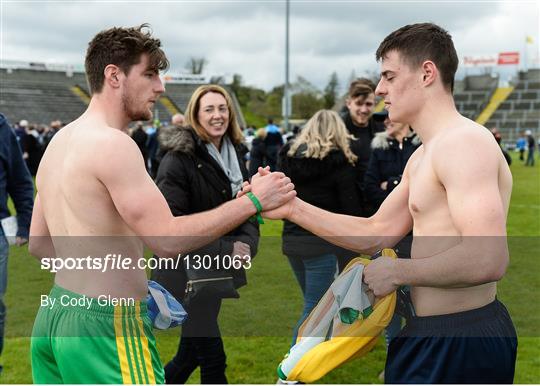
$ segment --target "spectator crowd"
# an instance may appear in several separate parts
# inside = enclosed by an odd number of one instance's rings
[[[301,128],[296,126],[290,131],[284,131],[270,118],[264,128],[240,128],[234,115],[229,94],[218,86],[201,87],[193,96],[185,116],[181,114],[174,115],[170,123],[134,121],[128,132],[140,150],[148,172],[156,181],[175,215],[191,214],[214,208],[236,196],[241,184],[256,173],[259,167],[268,167],[272,171],[283,171],[294,183],[299,197],[308,203],[333,212],[366,217],[371,216],[400,181],[407,160],[421,144],[412,127],[392,122],[386,112],[375,112],[375,86],[369,79],[359,78],[350,84],[344,106],[339,112],[320,110]],[[183,329],[176,356],[166,366],[167,382],[184,383],[196,367],[201,366],[201,383],[225,383],[226,356],[218,325],[221,297],[193,301],[187,306],[192,317]],[[293,345],[299,327],[327,290],[334,279],[356,254],[335,246],[286,220],[282,236],[283,253],[287,258],[305,300],[292,338]],[[65,124],[57,119],[46,126],[22,120],[12,125],[13,132],[30,175],[35,176],[41,159],[53,137]],[[224,238],[201,249],[201,253],[225,255],[242,250],[254,257],[260,240],[258,226],[249,220]],[[29,201],[32,190],[27,171],[19,167],[15,176],[28,185],[24,192],[11,193],[24,223],[20,223],[21,237],[28,237]],[[229,108],[216,114],[226,123],[219,135],[208,136],[215,128],[206,126],[206,121],[200,120],[199,101],[209,105],[223,103]],[[188,272],[153,272],[153,277],[182,301]],[[520,160],[527,166],[534,166],[536,141],[531,131],[527,129],[515,144]],[[386,337],[388,342],[400,332],[402,320],[396,316],[389,325]],[[410,238],[406,238],[396,245],[398,256],[406,258],[410,256]],[[4,309],[2,300],[6,280],[0,280],[0,325],[3,326]],[[501,133],[495,127],[491,131],[497,143],[501,143]],[[244,273],[235,283],[236,288],[246,284]],[[512,158],[503,150],[509,164]],[[206,334],[212,335],[205,340],[199,337]],[[6,139],[10,135],[5,128]]]

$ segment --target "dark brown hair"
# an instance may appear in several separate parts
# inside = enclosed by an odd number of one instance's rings
[[[350,99],[354,99],[360,96],[366,97],[370,94],[374,93],[375,88],[375,84],[370,80],[366,78],[358,78],[351,82],[349,87],[348,96]]]
[[[349,86],[349,98],[355,98],[360,95],[364,95],[367,96],[375,91],[375,83],[371,80],[367,78],[357,78],[353,80]],[[371,92],[366,89],[371,89]]]
[[[380,45],[376,52],[376,60],[379,61],[385,57],[389,52],[394,51],[398,52],[403,60],[410,66],[414,68],[420,66],[424,61],[429,60],[434,62],[440,72],[443,85],[453,92],[454,81],[454,77],[457,70],[459,60],[450,34],[442,28],[432,23],[419,23],[402,27],[387,36]]]
[[[142,54],[148,54],[150,69],[157,71],[165,70],[169,66],[169,62],[161,48],[161,44],[160,40],[152,37],[149,28],[149,24],[145,23],[137,27],[125,28],[119,27],[115,27],[99,32],[90,42],[87,51],[85,62],[85,67],[87,80],[91,94],[102,92],[105,77],[104,72],[105,67],[110,64],[117,65],[127,76],[132,66],[140,62]]]

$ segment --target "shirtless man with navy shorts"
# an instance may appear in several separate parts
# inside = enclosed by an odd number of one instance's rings
[[[509,259],[506,237],[506,221],[512,187],[512,176],[499,147],[488,130],[458,113],[452,96],[454,77],[459,62],[451,37],[445,30],[431,23],[404,26],[387,36],[377,50],[376,57],[381,63],[381,78],[375,92],[383,98],[391,121],[409,123],[424,143],[409,159],[401,182],[371,218],[360,218],[329,213],[295,198],[280,208],[262,214],[269,218],[286,218],[311,232],[345,248],[368,254],[394,245],[412,229],[414,238],[410,260],[381,257],[365,268],[364,279],[376,296],[384,296],[404,285],[410,286],[415,315],[409,318],[401,333],[389,346],[385,375],[386,383],[513,383],[517,345],[515,329],[504,305],[496,299],[497,283],[505,274]]]

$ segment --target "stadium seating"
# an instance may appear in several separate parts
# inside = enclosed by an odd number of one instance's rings
[[[490,75],[479,75],[475,76],[468,76],[458,85],[455,86],[454,99],[456,107],[461,114],[473,120],[475,120],[486,106],[497,86],[498,78]]]
[[[37,123],[47,123],[58,118],[66,124],[78,117],[86,108],[89,93],[84,73],[75,71],[55,71],[44,68],[27,66],[20,68],[0,68],[0,112],[4,113],[12,123],[23,119]],[[540,131],[540,69],[532,69],[526,72],[521,72],[512,92],[494,112],[487,115],[486,127],[498,127],[505,141],[513,142],[525,129]],[[471,119],[476,120],[488,104],[498,86],[498,77],[490,75],[475,75],[456,82],[454,96],[457,109],[464,115]],[[165,99],[161,99],[155,106],[154,117],[162,121],[170,121],[171,116],[178,111],[183,113],[193,92],[200,85],[196,83],[166,83]],[[233,98],[234,105],[241,127],[246,125],[241,109],[232,91],[228,89]]]
[[[508,97],[506,101],[502,103],[486,124],[487,127],[497,126],[502,133],[506,133],[507,140],[515,141],[523,131],[529,129],[535,131],[540,130],[540,70],[536,69],[520,73],[518,81],[513,91]]]
[[[0,68],[0,110],[12,123],[25,119],[30,122],[47,124],[52,121],[58,119],[67,124],[82,114],[87,106],[87,98],[77,94],[81,92],[89,95],[85,74],[80,72],[53,71],[38,67],[39,68]],[[183,113],[192,94],[199,84],[181,84],[167,83],[164,96],[168,97],[168,101],[155,103],[154,118],[168,122],[173,114],[178,111]],[[245,127],[245,121],[239,105],[233,94],[234,107],[241,126]],[[73,91],[73,87],[78,87],[80,91]],[[232,95],[232,90],[228,90]]]
[[[59,119],[65,122],[71,121],[84,112],[86,105],[80,98],[74,95],[70,88],[75,85],[86,82],[84,74],[74,74],[69,78],[65,72],[53,71],[44,71],[28,69],[14,69],[10,70],[0,69],[0,81],[2,85],[0,95],[0,109],[8,118],[12,122],[26,119],[31,122],[42,123],[48,123],[53,120]]]

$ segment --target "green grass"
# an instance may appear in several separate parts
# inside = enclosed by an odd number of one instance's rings
[[[228,360],[227,375],[230,383],[275,383],[277,366],[288,348],[293,326],[300,312],[302,301],[300,291],[286,260],[281,251],[281,221],[269,221],[262,228],[260,251],[248,273],[249,285],[240,290],[241,298],[237,300],[225,300],[220,315],[220,326],[223,334]],[[508,307],[518,331],[519,340],[516,383],[540,383],[540,308],[538,300],[540,264],[539,258],[540,240],[540,167],[526,168],[515,158],[512,167],[514,186],[507,227],[511,254],[511,262],[506,276],[499,284],[499,297]],[[52,275],[39,269],[39,263],[28,254],[26,247],[12,247],[10,251],[9,270],[9,282],[7,298],[8,313],[5,348],[1,359],[4,367],[0,383],[32,383],[28,339],[39,303],[39,294],[48,293],[53,279]],[[319,383],[380,383],[377,377],[384,365],[385,352],[382,340],[372,352],[362,358],[349,363],[327,375]],[[156,333],[159,351],[163,362],[167,362],[175,353],[178,342],[178,329]],[[199,383],[199,376],[197,372],[190,378],[189,383]]]

